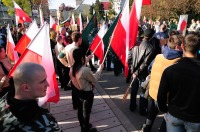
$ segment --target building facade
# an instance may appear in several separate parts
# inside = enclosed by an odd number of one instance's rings
[[[14,25],[13,21],[14,23],[14,17],[9,16],[7,11],[8,9],[1,1],[0,3],[0,22],[1,26],[3,24],[8,24],[8,23],[12,25],[13,23]]]

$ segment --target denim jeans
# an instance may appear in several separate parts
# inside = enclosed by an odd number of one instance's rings
[[[167,131],[168,132],[200,132],[200,123],[196,123],[188,122],[184,121],[173,116],[168,113],[165,113],[164,117],[166,121]]]

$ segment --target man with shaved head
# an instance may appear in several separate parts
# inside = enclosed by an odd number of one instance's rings
[[[29,63],[24,63],[18,66],[16,70],[15,69],[14,77],[15,93],[11,91],[3,97],[0,101],[0,131],[4,132],[9,131],[25,131],[23,132],[32,131],[43,131],[60,132],[61,130],[56,120],[55,119],[47,109],[44,109],[38,106],[37,99],[37,98],[46,96],[46,91],[49,84],[47,81],[47,76],[45,70],[41,65],[34,63],[27,62]]]

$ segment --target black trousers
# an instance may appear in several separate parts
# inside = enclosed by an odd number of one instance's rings
[[[79,96],[80,102],[79,100],[78,111],[78,117],[81,128],[81,132],[88,132],[89,128],[89,125],[90,115],[93,103],[94,97],[93,91],[80,91]]]
[[[148,118],[151,122],[151,124],[149,124],[151,129],[152,127],[154,122],[156,117],[157,117],[157,116],[159,112],[159,110],[156,104],[154,99],[151,98],[150,102],[151,100],[150,104],[151,102],[150,107],[147,114],[147,120]],[[164,117],[159,131],[160,132],[166,132],[166,123],[164,119]]]
[[[77,88],[72,84],[71,83],[72,89],[72,100],[73,108],[76,109],[78,108],[79,103],[80,99],[79,98],[79,92],[81,91],[77,89],[79,88]]]
[[[67,85],[69,83],[70,79],[69,74],[70,68],[68,67],[63,66],[62,69],[62,81],[61,85],[63,85],[63,87],[67,89],[68,88]]]

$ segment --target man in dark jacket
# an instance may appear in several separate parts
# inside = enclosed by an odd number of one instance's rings
[[[150,44],[150,39],[153,35],[154,31],[150,29],[146,29],[144,33],[144,37],[141,43],[137,45],[131,50],[132,61],[131,70],[130,68],[132,75],[132,79],[133,77],[134,81],[132,85],[131,93],[130,104],[130,108],[129,106],[130,111],[134,111],[135,110],[137,105],[136,104],[136,99],[137,93],[139,86],[139,81],[141,81],[145,80],[145,79],[148,74],[148,66],[154,58],[155,56],[153,47],[151,43]],[[144,114],[142,111],[140,114]]]
[[[164,117],[166,121],[167,129],[168,132],[181,132],[188,131],[199,132],[200,130],[200,97],[199,99],[200,87],[199,89],[200,83],[199,79],[200,77],[200,61],[196,59],[198,51],[200,47],[200,34],[196,33],[191,33],[185,37],[183,44],[181,46],[183,50],[183,58],[181,59],[175,64],[165,69],[162,75],[157,98],[159,110],[165,113]]]
[[[60,132],[61,130],[56,120],[55,119],[47,109],[44,109],[38,106],[37,99],[37,98],[45,96],[47,88],[49,85],[47,81],[47,76],[45,71],[43,67],[42,66],[35,63],[24,63],[20,65],[19,65],[16,70],[14,74],[15,92],[15,93],[11,91],[3,97],[0,101],[0,131],[3,132],[13,131],[16,132],[26,132],[31,131],[44,132],[48,131],[49,132]]]

